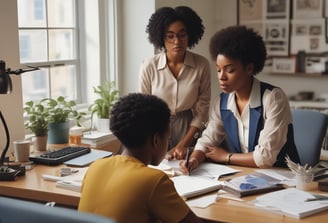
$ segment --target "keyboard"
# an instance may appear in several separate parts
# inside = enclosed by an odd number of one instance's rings
[[[74,146],[69,146],[58,150],[44,153],[40,155],[34,156],[30,156],[29,159],[34,162],[37,163],[48,165],[57,165],[61,164],[66,161],[83,155],[89,153],[90,153],[91,149],[86,147]]]

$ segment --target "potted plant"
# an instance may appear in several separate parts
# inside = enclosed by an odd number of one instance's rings
[[[119,92],[115,87],[115,82],[110,82],[108,81],[103,84],[95,87],[93,87],[94,93],[95,93],[99,96],[94,102],[94,103],[89,106],[89,111],[91,111],[91,128],[92,130],[94,114],[95,115],[96,114],[98,118],[98,121],[97,130],[101,132],[109,132],[109,118],[112,107],[119,97]]]
[[[48,118],[48,112],[40,102],[29,101],[25,103],[24,111],[28,116],[28,121],[24,123],[25,128],[30,130],[34,135],[34,146],[36,150],[41,151],[46,150],[47,145],[48,123],[47,116]]]
[[[48,143],[55,144],[68,143],[69,136],[70,118],[75,119],[77,126],[81,126],[80,121],[86,114],[85,112],[79,112],[75,110],[76,102],[73,100],[67,101],[64,96],[60,96],[55,99],[51,98],[45,98],[40,101],[45,107],[48,114],[47,118],[48,124]]]
[[[67,101],[64,96],[60,96],[55,99],[49,98],[45,98],[41,100],[37,103],[31,101],[26,103],[26,108],[24,109],[26,113],[32,116],[36,114],[36,110],[42,116],[44,120],[44,124],[47,124],[47,130],[48,138],[47,142],[51,144],[60,144],[68,142],[69,134],[69,130],[70,124],[69,122],[70,118],[75,119],[78,126],[81,126],[80,121],[86,114],[85,112],[79,112],[73,108],[76,106],[76,102],[73,100]],[[31,127],[36,123],[35,120],[37,119],[32,117],[26,125],[26,127],[30,129],[36,134]]]

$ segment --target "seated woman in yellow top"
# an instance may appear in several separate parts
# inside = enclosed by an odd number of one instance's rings
[[[182,198],[178,195],[172,182],[164,172],[156,169],[147,167],[149,164],[154,165],[158,165],[165,156],[167,150],[169,134],[170,110],[165,102],[153,95],[146,95],[138,93],[134,93],[121,98],[114,106],[111,113],[110,128],[113,133],[121,142],[124,146],[124,150],[122,154],[96,161],[89,168],[84,178],[78,210],[93,213],[110,217],[120,223],[136,222],[140,223],[167,222],[202,222],[190,209]]]

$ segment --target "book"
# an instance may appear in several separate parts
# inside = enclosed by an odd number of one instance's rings
[[[253,201],[254,205],[268,210],[272,210],[273,212],[277,212],[281,213],[286,216],[300,219],[323,211],[328,210],[328,200],[320,200],[308,201],[308,199],[314,199],[321,195],[310,194],[311,193],[294,188],[288,188],[283,190],[272,192],[259,196]],[[328,197],[325,198],[328,199]]]
[[[116,139],[116,137],[110,132],[109,132],[89,131],[84,133],[82,138],[81,139],[81,143],[84,144],[88,144],[92,147],[97,147],[108,143]]]
[[[224,190],[237,196],[240,197],[257,194],[277,190],[285,188],[284,187],[280,180],[258,172],[241,176],[226,180],[224,183],[223,190]]]
[[[173,181],[175,187],[178,194],[185,199],[188,199],[193,197],[211,192],[218,190],[223,187],[222,186],[222,182],[216,180],[203,177],[191,176],[182,175],[173,177],[169,178]]]

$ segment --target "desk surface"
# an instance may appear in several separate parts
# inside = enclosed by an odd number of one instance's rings
[[[25,176],[18,177],[15,181],[0,181],[0,195],[32,200],[46,203],[52,201],[56,202],[58,205],[67,206],[75,208],[77,207],[79,201],[80,193],[64,189],[57,188],[54,182],[43,180],[41,176],[43,174],[57,175],[62,166],[51,167],[40,165],[36,165],[32,170],[28,170]],[[206,208],[200,208],[192,207],[192,210],[201,218],[214,221],[227,222],[250,222],[254,223],[261,222],[273,223],[282,222],[312,222],[310,223],[322,222],[326,219],[328,219],[328,210],[300,220],[256,209],[252,207],[246,207],[237,205],[232,200],[220,199],[214,204]],[[233,166],[235,168],[244,170],[236,174],[238,175],[245,174],[252,171],[252,168],[237,167]],[[253,196],[245,198],[250,200],[255,198]]]

